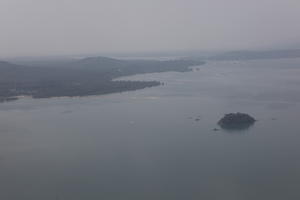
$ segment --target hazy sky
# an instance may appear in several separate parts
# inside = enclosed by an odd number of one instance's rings
[[[75,54],[86,53],[160,51],[177,50],[200,50],[273,48],[300,47],[300,0],[0,0],[0,57],[7,56],[18,56]]]

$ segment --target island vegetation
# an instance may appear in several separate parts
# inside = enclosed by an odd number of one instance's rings
[[[218,121],[218,124],[221,128],[226,129],[246,129],[253,125],[256,121],[253,117],[248,114],[237,112],[239,113],[231,113],[227,114],[222,118]]]

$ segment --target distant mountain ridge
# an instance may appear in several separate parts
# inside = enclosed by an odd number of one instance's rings
[[[293,49],[289,50],[281,50],[261,51],[235,51],[218,54],[207,58],[209,60],[244,60],[263,59],[272,59],[291,58],[296,58],[300,57],[300,49]]]

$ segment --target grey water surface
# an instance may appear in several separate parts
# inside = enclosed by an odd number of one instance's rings
[[[139,75],[122,78],[132,80],[156,80],[166,83],[161,86],[123,93],[88,97],[37,99],[24,98],[17,101],[0,104],[0,200],[90,200],[101,199],[106,200],[165,199],[186,199],[265,200],[300,199],[300,59],[275,59],[269,60],[211,62],[195,68],[192,72],[183,73],[173,72]],[[246,112],[258,120],[250,129],[238,131],[212,130],[218,127],[217,122],[224,114],[231,112]]]

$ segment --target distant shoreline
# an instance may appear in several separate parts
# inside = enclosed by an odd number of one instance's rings
[[[206,64],[202,61],[186,60],[172,60],[166,61],[144,60],[120,60],[103,57],[93,57],[79,60],[75,62],[65,63],[58,63],[57,65],[49,67],[34,67],[20,66],[5,62],[0,62],[0,82],[2,83],[0,87],[0,103],[11,101],[15,101],[25,96],[33,98],[69,97],[79,97],[97,95],[103,95],[137,90],[161,85],[162,83],[158,81],[144,81],[118,80],[118,78],[135,75],[149,73],[157,73],[173,71],[178,72],[183,72],[192,71],[191,67]]]

